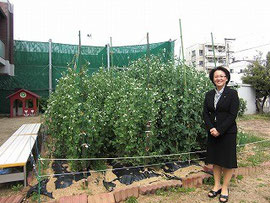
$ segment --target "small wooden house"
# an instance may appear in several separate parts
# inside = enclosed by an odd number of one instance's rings
[[[10,117],[23,116],[33,116],[38,114],[39,108],[38,101],[40,98],[40,96],[30,91],[23,89],[21,89],[12,94],[7,97],[8,98],[10,99]]]

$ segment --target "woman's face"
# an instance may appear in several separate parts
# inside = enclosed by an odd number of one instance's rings
[[[213,81],[214,79],[214,84],[215,84],[218,90],[222,89],[225,85],[228,79],[227,78],[225,72],[221,71],[222,70],[218,70],[214,72],[214,76]]]

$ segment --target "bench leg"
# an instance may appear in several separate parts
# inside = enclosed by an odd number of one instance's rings
[[[24,187],[28,186],[27,185],[27,181],[26,183],[27,180],[26,171],[26,165],[24,165],[23,169],[24,167],[23,171],[24,169]]]

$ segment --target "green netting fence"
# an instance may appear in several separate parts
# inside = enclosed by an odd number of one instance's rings
[[[24,41],[16,40],[14,43],[14,54],[15,76],[0,75],[0,113],[5,114],[9,114],[9,100],[5,98],[14,92],[18,89],[23,88],[31,91],[45,98],[49,96],[49,48],[50,50],[49,42],[44,42]],[[127,66],[133,61],[148,54],[157,55],[163,58],[164,61],[171,59],[174,55],[174,41],[165,41],[167,42],[154,43],[147,45],[121,46],[117,47],[99,46],[81,46],[81,64],[88,64],[89,73],[91,74],[96,71],[98,71],[100,67],[109,67],[107,66],[123,67]],[[63,44],[57,43],[51,43],[52,67],[52,89],[54,90],[58,80],[67,70],[68,64],[73,62],[74,57],[78,52],[78,45]]]

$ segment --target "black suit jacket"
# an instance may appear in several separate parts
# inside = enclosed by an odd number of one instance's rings
[[[224,90],[220,99],[217,104],[216,109],[214,107],[214,102],[215,90],[212,90],[206,93],[204,102],[203,117],[208,133],[209,133],[211,128],[215,127],[220,134],[220,135],[230,133],[237,133],[237,126],[235,120],[237,116],[239,108],[239,100],[237,91],[230,88],[226,86]],[[216,117],[216,122],[215,120]]]

